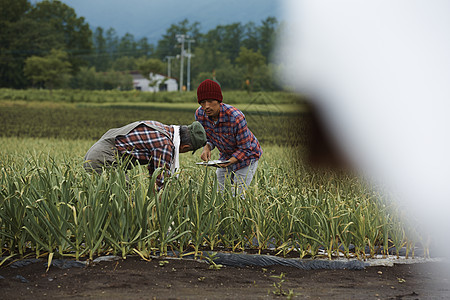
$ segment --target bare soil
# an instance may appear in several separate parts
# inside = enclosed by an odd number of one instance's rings
[[[147,262],[138,257],[130,257],[125,260],[103,262],[87,267],[63,269],[53,266],[46,272],[45,262],[37,262],[18,268],[13,268],[7,265],[0,267],[0,289],[1,299],[169,299],[289,299],[288,292],[297,299],[450,299],[450,289],[449,278],[439,269],[444,263],[446,270],[450,270],[448,263],[432,262],[413,264],[397,264],[391,267],[368,267],[363,270],[306,270],[278,265],[264,268],[260,267],[235,267],[225,266],[218,269],[209,269],[210,265],[204,262],[184,259],[153,259]],[[286,276],[280,278],[281,273]]]

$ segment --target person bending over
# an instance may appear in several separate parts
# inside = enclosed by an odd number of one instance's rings
[[[103,168],[118,166],[118,159],[122,160],[125,164],[126,168],[129,169],[136,164],[146,164],[151,176],[158,167],[164,167],[170,174],[174,174],[179,166],[179,153],[184,153],[190,151],[194,151],[206,144],[206,134],[202,125],[196,121],[187,126],[165,125],[156,121],[137,121],[121,127],[108,130],[88,151],[85,156],[84,167],[86,171],[91,172],[102,173]],[[156,183],[158,192],[162,188],[164,180],[164,172],[157,177]]]

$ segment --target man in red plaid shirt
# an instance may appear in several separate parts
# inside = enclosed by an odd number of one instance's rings
[[[117,159],[122,160],[127,170],[136,164],[147,164],[150,175],[159,167],[167,169],[171,175],[175,173],[179,166],[178,154],[193,151],[205,145],[206,141],[206,136],[205,131],[199,122],[195,122],[188,126],[184,125],[178,126],[173,125],[169,126],[156,121],[138,121],[119,128],[110,129],[90,148],[85,157],[85,161],[84,168],[88,171],[102,172],[104,167],[108,167],[117,165]],[[158,190],[162,189],[164,178],[163,172],[158,178],[156,182]]]
[[[250,184],[258,166],[258,161],[262,154],[262,150],[258,141],[252,132],[248,129],[246,120],[244,114],[236,108],[228,104],[222,103],[223,98],[220,86],[217,82],[207,79],[200,84],[197,90],[198,103],[202,106],[195,111],[195,119],[201,123],[205,129],[207,138],[207,143],[203,149],[201,156],[201,160],[208,161],[211,159],[211,150],[217,147],[220,153],[220,160],[229,161],[228,163],[221,164],[216,173],[220,189],[223,190],[226,176],[230,176],[231,181],[238,186],[238,192],[242,193]]]

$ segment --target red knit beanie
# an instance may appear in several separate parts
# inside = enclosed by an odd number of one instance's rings
[[[212,80],[208,79],[206,79],[198,86],[197,93],[198,103],[199,103],[204,100],[217,100],[218,102],[222,102],[223,98],[222,94],[221,89],[218,83]]]

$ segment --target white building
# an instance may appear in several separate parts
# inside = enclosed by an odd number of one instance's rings
[[[177,81],[173,78],[167,77],[163,75],[159,74],[150,73],[149,76],[150,79],[146,78],[136,71],[129,72],[133,79],[133,85],[136,90],[148,92],[172,91],[178,91],[178,85]]]

